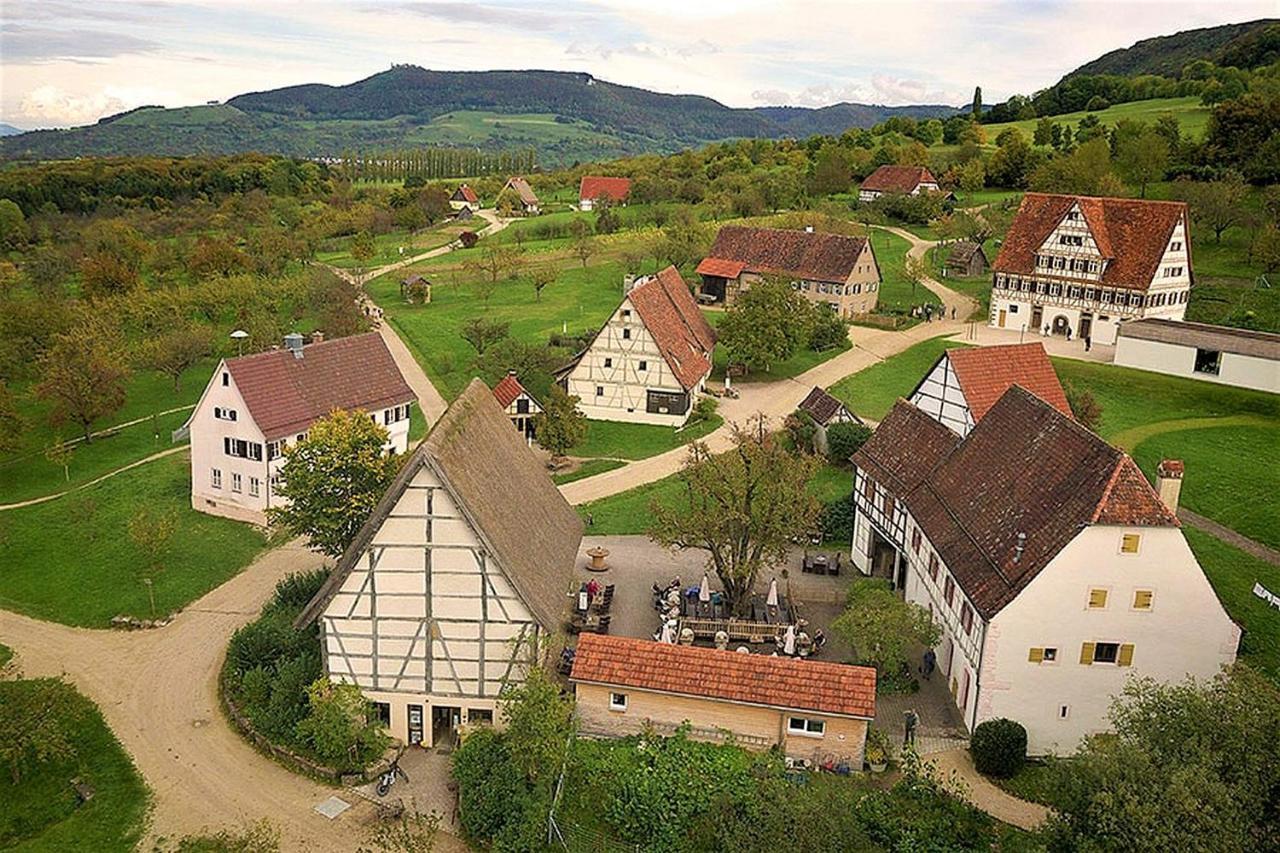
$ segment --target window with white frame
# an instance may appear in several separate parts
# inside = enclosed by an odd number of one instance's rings
[[[222,489],[222,473],[220,469],[212,468],[210,474],[210,478],[211,488],[216,489]]]
[[[825,721],[816,719],[792,716],[788,718],[788,724],[787,728],[789,734],[811,737],[822,737],[825,732]]]
[[[260,478],[251,476],[249,480],[249,495],[252,497],[256,497],[260,496],[261,486],[261,482]]]
[[[233,472],[231,476],[231,492],[238,493],[242,492],[242,475],[238,473]]]
[[[627,709],[628,701],[627,693],[611,692],[609,699],[609,706],[611,710],[624,711]]]

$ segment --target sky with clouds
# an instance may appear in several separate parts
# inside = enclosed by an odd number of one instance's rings
[[[667,92],[705,94],[734,107],[780,104],[820,106],[841,101],[889,104],[967,102],[979,84],[988,103],[1045,87],[1079,64],[1143,38],[1191,28],[1276,15],[1276,0],[1162,0],[992,0],[988,2],[901,0],[406,0],[0,0],[0,120],[25,128],[77,125],[142,104],[189,105],[252,91],[310,82],[346,84],[404,62],[441,70],[542,69],[585,71],[608,81]]]

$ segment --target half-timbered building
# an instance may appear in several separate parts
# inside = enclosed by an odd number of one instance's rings
[[[1016,384],[1028,390],[1068,416],[1073,415],[1063,389],[1041,342],[984,347],[962,347],[945,350],[907,399],[918,409],[943,424],[962,437],[968,434],[976,424],[1010,387]]]
[[[1035,333],[1090,338],[1093,343],[1113,345],[1121,323],[1146,316],[1182,321],[1193,282],[1188,207],[1182,202],[1026,193],[994,263],[989,326]]]
[[[1177,489],[1162,483],[1159,495],[1129,456],[1107,444],[1059,409],[1019,386],[1012,386],[963,437],[901,399],[855,456],[853,564],[863,573],[888,578],[905,599],[926,609],[942,632],[936,650],[939,668],[967,727],[1004,716],[1026,727],[1029,751],[1036,754],[1071,752],[1089,734],[1106,730],[1109,703],[1132,675],[1174,683],[1188,676],[1209,677],[1234,660],[1241,631],[1226,614],[1182,534],[1175,514]],[[1160,468],[1181,476],[1181,464]]]
[[[579,409],[589,418],[605,420],[678,426],[685,423],[710,374],[716,337],[675,266],[668,267],[656,275],[636,280],[620,304],[586,349],[559,372],[559,380],[566,392],[579,398]]]
[[[583,526],[483,382],[474,379],[414,452],[315,598],[298,617],[297,626],[320,623],[325,671],[332,680],[358,685],[389,721],[390,732],[407,743],[431,746],[462,722],[494,721],[497,697],[506,684],[521,680],[540,640],[558,628],[566,609]]]
[[[510,370],[507,375],[494,386],[493,393],[499,404],[504,410],[520,434],[530,443],[535,439],[535,419],[543,410],[542,406],[520,383],[515,370]]]

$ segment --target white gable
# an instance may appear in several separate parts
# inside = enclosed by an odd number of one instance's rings
[[[948,356],[944,354],[938,362],[913,393],[909,401],[923,412],[943,424],[962,437],[971,431],[975,422],[968,404]]]

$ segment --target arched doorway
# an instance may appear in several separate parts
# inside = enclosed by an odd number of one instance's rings
[[[1051,333],[1056,336],[1058,335],[1065,336],[1070,328],[1070,324],[1067,317],[1063,315],[1058,315],[1054,317],[1051,328]]]

